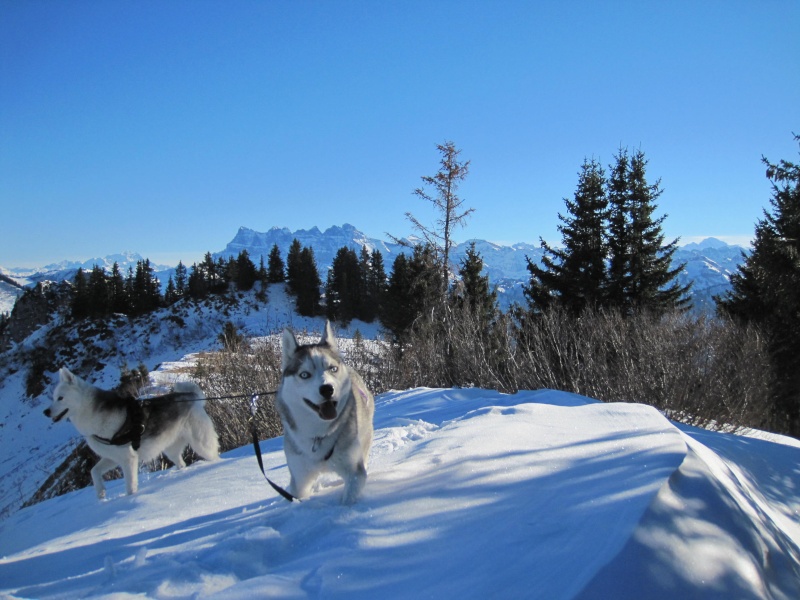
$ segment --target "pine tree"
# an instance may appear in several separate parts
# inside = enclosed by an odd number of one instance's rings
[[[196,264],[195,262],[190,269],[190,273],[188,279],[188,296],[195,300],[201,300],[207,297],[209,290],[208,279],[205,270],[204,263]]]
[[[411,301],[412,287],[412,276],[408,260],[405,253],[401,253],[395,258],[389,277],[385,300],[380,316],[381,323],[392,335],[396,342],[402,341],[403,336],[410,327],[415,317]]]
[[[301,261],[302,245],[295,237],[292,242],[287,253],[286,270],[286,276],[287,288],[290,293],[296,296],[298,292],[297,289],[299,285],[301,266]]]
[[[487,326],[493,320],[497,307],[497,290],[491,288],[488,275],[482,275],[484,265],[483,260],[476,248],[473,241],[468,248],[459,270],[459,274],[461,281],[461,294],[457,299],[469,308],[480,320],[482,325]]]
[[[161,305],[160,283],[155,276],[149,258],[142,261],[137,261],[136,271],[133,277],[131,299],[131,314],[136,315],[141,315],[153,311]]]
[[[675,280],[686,264],[671,268],[672,257],[677,249],[678,238],[665,245],[662,226],[667,214],[655,219],[656,201],[661,194],[660,180],[651,185],[647,183],[646,174],[647,161],[642,150],[637,151],[629,159],[626,151],[621,150],[617,157],[617,164],[612,167],[612,175],[609,187],[610,220],[609,227],[609,260],[608,295],[609,305],[621,309],[626,315],[638,310],[662,313],[687,306],[689,302],[688,292],[691,286],[681,286]]]
[[[314,255],[313,249],[309,247],[303,247],[298,258],[296,279],[293,284],[295,291],[297,312],[302,316],[315,316],[320,313],[321,289],[322,284]]]
[[[363,297],[362,290],[362,274],[358,256],[351,248],[343,247],[337,251],[327,277],[326,290],[327,314],[329,319],[339,321],[346,325],[352,320],[360,317],[361,305]]]
[[[82,319],[88,316],[90,311],[88,293],[88,284],[87,279],[82,268],[79,268],[73,280],[74,289],[71,304],[71,314],[74,319]]]
[[[752,250],[731,280],[732,289],[722,297],[717,297],[718,311],[743,321],[758,324],[768,336],[769,348],[775,379],[774,428],[800,438],[800,165],[783,160],[775,165],[762,156],[762,161],[767,167],[766,175],[772,185],[771,210],[764,210],[764,217],[757,222]],[[800,142],[800,136],[795,135],[795,140]]]
[[[165,291],[164,298],[166,305],[172,305],[179,299],[177,295],[175,286],[174,281],[172,275],[170,275],[168,281]]]
[[[249,255],[246,249],[240,251],[236,261],[236,271],[235,282],[238,289],[243,291],[247,291],[251,290],[257,281],[258,275],[256,268]]]
[[[383,256],[379,250],[375,249],[371,254],[369,264],[369,268],[366,274],[365,297],[365,301],[362,308],[362,314],[361,319],[370,323],[374,321],[382,312],[387,290],[387,278],[384,265]]]
[[[442,273],[435,249],[429,244],[414,246],[411,258],[406,258],[405,254],[401,254],[396,258],[389,280],[381,322],[393,335],[395,341],[402,342],[415,320],[442,304]]]
[[[286,281],[285,265],[281,257],[280,250],[277,244],[274,244],[268,256],[267,279],[267,283],[282,283]]]
[[[597,308],[603,304],[605,291],[607,246],[605,229],[608,216],[608,202],[605,190],[605,175],[599,163],[594,160],[584,160],[573,200],[564,199],[569,216],[557,215],[562,223],[558,228],[562,236],[563,248],[553,248],[542,239],[541,243],[544,253],[541,268],[529,259],[527,267],[531,275],[530,283],[524,291],[532,311],[541,311],[556,302],[573,314],[580,314],[585,308]]]
[[[110,276],[108,285],[110,298],[111,310],[114,313],[128,314],[130,308],[129,304],[129,300],[126,293],[125,282],[120,272],[118,263],[116,261],[112,267],[112,271]]]
[[[88,312],[90,317],[102,317],[110,314],[110,298],[107,278],[104,269],[95,264],[89,276],[88,285]]]
[[[180,260],[175,271],[175,293],[176,299],[181,299],[188,293],[188,280],[187,269]]]

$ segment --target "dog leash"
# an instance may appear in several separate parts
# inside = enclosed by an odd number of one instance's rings
[[[259,467],[268,484],[279,494],[288,501],[291,502],[299,499],[271,480],[266,474],[261,453],[255,416],[258,409],[259,394],[253,394],[250,398],[251,426],[251,431],[254,449]],[[273,394],[277,392],[267,392]]]

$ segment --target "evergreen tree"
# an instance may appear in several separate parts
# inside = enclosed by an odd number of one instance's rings
[[[384,265],[383,257],[379,250],[375,249],[370,256],[369,267],[366,273],[365,292],[365,300],[362,307],[362,312],[361,319],[366,322],[371,323],[381,314],[385,300],[387,288],[387,278]]]
[[[285,265],[282,259],[278,245],[274,244],[268,256],[267,277],[267,283],[282,283],[286,281]],[[299,254],[299,247],[297,251]]]
[[[411,303],[412,285],[412,276],[408,260],[405,253],[401,253],[395,258],[389,277],[385,301],[380,316],[381,323],[392,335],[395,341],[402,341],[403,336],[410,327],[416,317]]]
[[[598,161],[583,161],[573,201],[565,198],[569,216],[557,215],[562,223],[558,228],[562,236],[563,248],[552,248],[542,238],[541,243],[544,253],[541,268],[529,259],[527,267],[531,275],[530,284],[523,290],[533,311],[543,310],[555,302],[574,314],[579,314],[587,307],[595,308],[602,305],[605,291],[607,246],[605,229],[608,216],[608,203],[605,190],[605,175]]]
[[[120,271],[118,263],[116,261],[112,267],[112,271],[108,282],[111,310],[113,313],[128,314],[130,308],[125,286],[125,282]]]
[[[629,163],[627,149],[621,148],[616,157],[616,161],[611,167],[611,173],[607,187],[609,211],[608,238],[608,275],[606,287],[606,303],[613,307],[623,307],[628,304],[627,291],[630,287],[630,274],[628,268],[632,243],[629,237],[631,229],[629,222],[630,215],[628,186],[629,176]]]
[[[321,289],[322,284],[314,255],[313,249],[309,247],[303,247],[298,257],[296,277],[293,284],[295,291],[297,312],[302,316],[315,316],[320,313]]]
[[[362,297],[362,274],[358,256],[351,248],[343,247],[337,251],[327,277],[326,290],[327,314],[329,319],[339,321],[346,325],[352,320],[360,316]]]
[[[179,261],[175,271],[175,293],[176,299],[182,299],[188,292],[188,276],[186,267]]]
[[[172,275],[170,275],[168,281],[165,292],[164,297],[165,303],[168,305],[172,305],[179,299],[176,292],[176,288],[173,279]]]
[[[149,259],[137,262],[136,270],[133,279],[131,301],[131,314],[136,315],[144,314],[152,311],[158,308],[161,304],[160,284],[158,280],[155,276],[151,265]]]
[[[90,317],[102,317],[110,314],[110,298],[107,278],[104,269],[95,264],[89,276],[88,283],[88,312]]]
[[[383,313],[381,320],[385,327],[392,333],[395,340],[401,342],[415,321],[424,313],[431,311],[442,303],[442,273],[435,248],[429,244],[414,246],[411,259],[407,259],[405,254],[399,254],[395,261],[389,280]]]
[[[207,297],[209,290],[207,274],[205,272],[204,263],[198,264],[196,263],[192,265],[188,279],[188,296],[196,300],[201,300]]]
[[[74,290],[71,303],[71,314],[74,319],[82,319],[88,316],[90,311],[88,292],[88,284],[87,279],[82,268],[79,268],[77,271],[73,281]]]
[[[236,265],[235,282],[239,290],[246,291],[251,290],[258,278],[258,274],[255,266],[250,258],[246,249],[242,249],[236,260]]]
[[[288,292],[296,296],[298,292],[300,278],[302,245],[295,237],[291,244],[287,254],[286,269],[286,279]]]
[[[656,201],[661,194],[660,180],[651,185],[646,180],[646,158],[640,149],[629,158],[626,151],[620,151],[617,157],[617,164],[612,167],[612,175],[609,187],[610,218],[609,231],[609,263],[608,292],[609,304],[629,314],[636,310],[646,310],[659,313],[686,306],[689,302],[688,293],[690,286],[680,286],[675,280],[686,264],[671,268],[672,257],[677,249],[678,238],[665,245],[662,227],[666,215],[654,219],[653,214],[657,208]]]
[[[467,250],[466,254],[460,265],[459,274],[461,281],[461,295],[456,299],[471,309],[481,321],[481,325],[488,326],[492,321],[496,313],[497,297],[497,290],[491,288],[488,275],[482,275],[484,264],[480,253],[476,251],[475,244],[473,241]]]
[[[767,167],[766,174],[772,185],[771,210],[764,210],[764,217],[757,222],[752,251],[731,279],[732,289],[722,297],[716,298],[719,311],[743,321],[758,324],[768,336],[769,348],[775,379],[774,428],[800,438],[800,165],[783,160],[775,165],[762,156],[762,161]],[[800,136],[795,135],[795,140],[800,141]]]

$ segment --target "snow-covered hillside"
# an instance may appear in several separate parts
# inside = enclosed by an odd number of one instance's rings
[[[339,505],[341,487],[335,478],[323,480],[314,498],[290,505],[265,485],[250,447],[228,453],[222,460],[143,476],[139,494],[127,497],[119,480],[110,484],[110,499],[99,503],[91,489],[77,491],[23,510],[0,523],[0,596],[8,598],[225,598],[508,598],[557,599],[800,598],[800,496],[800,443],[771,435],[734,436],[675,426],[650,407],[637,404],[602,404],[571,394],[543,391],[506,395],[484,390],[417,389],[378,397],[368,482],[361,500],[353,508]],[[280,438],[261,442],[269,475],[281,484],[289,481]]]

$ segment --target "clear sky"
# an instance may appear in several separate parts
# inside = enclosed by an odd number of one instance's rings
[[[800,131],[800,8],[798,0],[654,1],[394,1],[388,0],[67,2],[0,0],[0,266],[40,266],[65,259],[84,260],[130,249],[165,265],[196,262],[206,251],[220,251],[242,225],[263,232],[275,225],[292,229],[352,224],[374,238],[412,233],[406,211],[431,224],[435,215],[411,191],[438,169],[437,144],[452,139],[472,168],[459,193],[475,211],[466,228],[456,231],[456,241],[479,238],[502,242],[559,242],[557,215],[574,192],[580,163],[592,156],[607,166],[619,148],[642,149],[649,160],[648,180],[660,179],[664,191],[656,215],[668,214],[663,231],[686,242],[709,236],[746,244],[771,197],[761,158],[798,160],[798,147],[791,134]]]

